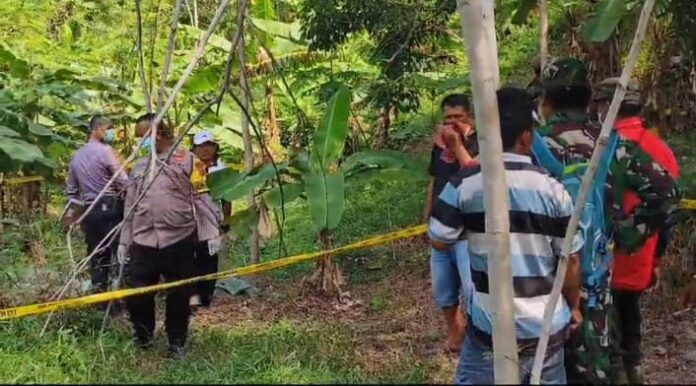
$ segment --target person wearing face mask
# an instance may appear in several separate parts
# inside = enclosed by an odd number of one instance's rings
[[[166,282],[170,282],[189,278],[195,275],[195,248],[200,240],[210,240],[219,235],[219,225],[211,211],[206,208],[193,183],[197,158],[193,153],[182,148],[175,148],[174,130],[161,120],[155,127],[156,133],[155,149],[156,155],[155,173],[151,175],[151,157],[147,155],[137,160],[131,173],[131,180],[127,190],[125,208],[134,214],[125,219],[118,250],[119,260],[128,260],[127,285],[131,288],[139,288],[157,284],[162,276]],[[192,293],[191,285],[184,285],[167,290],[165,328],[169,342],[170,357],[177,359],[184,357],[191,309],[189,303]],[[126,303],[134,330],[134,341],[136,346],[143,349],[151,347],[156,323],[155,315],[155,294],[151,293],[127,298]],[[150,113],[137,118],[136,137],[145,137],[153,126],[155,115]],[[141,146],[148,146],[148,141],[144,140]]]
[[[225,219],[229,217],[231,210],[230,202],[215,202],[210,195],[206,185],[206,178],[207,174],[222,170],[226,166],[219,158],[219,145],[211,134],[205,130],[196,134],[193,139],[192,151],[198,159],[194,162],[198,178],[191,178],[203,205],[203,210],[214,213],[215,217],[222,231],[226,232],[229,228],[223,224]],[[200,276],[218,272],[218,252],[221,242],[221,237],[219,235],[210,240],[199,240],[195,249],[196,261],[196,275]],[[215,289],[215,280],[198,282],[190,304],[195,307],[199,306],[210,307]]]
[[[77,151],[70,162],[66,185],[67,196],[70,203],[82,207],[87,207],[93,203],[102,190],[106,191],[85,219],[82,225],[85,234],[88,254],[92,253],[102,240],[121,220],[123,216],[123,202],[119,195],[129,179],[124,171],[118,172],[121,166],[114,150],[109,145],[115,139],[115,132],[111,121],[103,116],[94,116],[89,123],[89,141]],[[90,268],[92,287],[92,291],[96,293],[105,291],[108,287],[112,256],[115,249],[116,244],[108,244],[90,260]],[[105,187],[113,176],[118,173],[117,177],[111,186]]]

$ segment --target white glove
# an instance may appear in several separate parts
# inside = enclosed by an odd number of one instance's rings
[[[223,239],[222,236],[219,236],[208,240],[208,245],[209,255],[212,256],[216,254],[220,251],[222,247],[222,243]]]
[[[120,265],[128,263],[129,259],[128,250],[127,246],[123,244],[118,245],[117,254],[117,259]]]

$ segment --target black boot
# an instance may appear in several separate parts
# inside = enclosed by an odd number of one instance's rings
[[[180,343],[176,342],[178,343],[170,343],[168,357],[175,360],[180,360],[185,358],[186,354],[186,349],[184,343]]]
[[[152,339],[150,338],[144,337],[140,337],[136,336],[133,340],[135,346],[141,350],[145,350],[150,349],[153,345]]]

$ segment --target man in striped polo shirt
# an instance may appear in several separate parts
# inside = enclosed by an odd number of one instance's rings
[[[535,349],[540,335],[545,306],[551,293],[562,242],[573,208],[571,197],[562,185],[533,164],[529,156],[533,140],[532,134],[534,105],[527,91],[516,88],[503,88],[497,92],[509,201],[511,260],[514,292],[514,314],[520,360],[520,380],[528,383]],[[496,283],[489,283],[486,239],[483,180],[480,167],[474,166],[464,169],[446,185],[434,206],[430,224],[430,236],[434,249],[445,250],[458,240],[465,239],[469,242],[470,265],[474,288],[468,309],[469,322],[455,383],[460,384],[490,384],[494,382],[492,348],[492,313],[489,286]],[[542,375],[542,383],[566,383],[563,346],[569,330],[577,326],[582,317],[579,310],[580,276],[578,252],[584,243],[579,233],[574,241],[562,297],[556,306],[549,345]]]

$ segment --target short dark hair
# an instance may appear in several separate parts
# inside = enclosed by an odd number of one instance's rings
[[[440,106],[442,111],[446,106],[453,107],[462,107],[465,111],[470,112],[470,105],[468,96],[464,94],[450,94],[445,97],[442,101]]]
[[[576,84],[574,85],[555,85],[549,86],[544,89],[543,97],[545,101],[549,102],[554,109],[565,110],[586,110],[590,103],[592,96],[592,91],[590,85],[582,85]]]
[[[632,103],[622,103],[619,109],[618,114],[619,116],[624,117],[633,117],[638,116],[641,114],[642,110],[642,106],[638,104]]]
[[[89,123],[89,127],[88,128],[90,132],[98,129],[104,126],[112,124],[111,120],[101,115],[94,115],[96,116],[92,117]]]
[[[169,126],[164,122],[164,119],[161,119],[157,126],[157,132],[161,135],[168,138],[173,138],[173,132]],[[156,113],[147,113],[137,118],[136,122],[136,126],[143,124],[150,124],[156,117]]]
[[[497,91],[498,105],[503,149],[507,151],[513,148],[519,139],[524,133],[532,130],[534,125],[533,112],[535,108],[532,97],[526,90],[516,87],[503,87]]]

